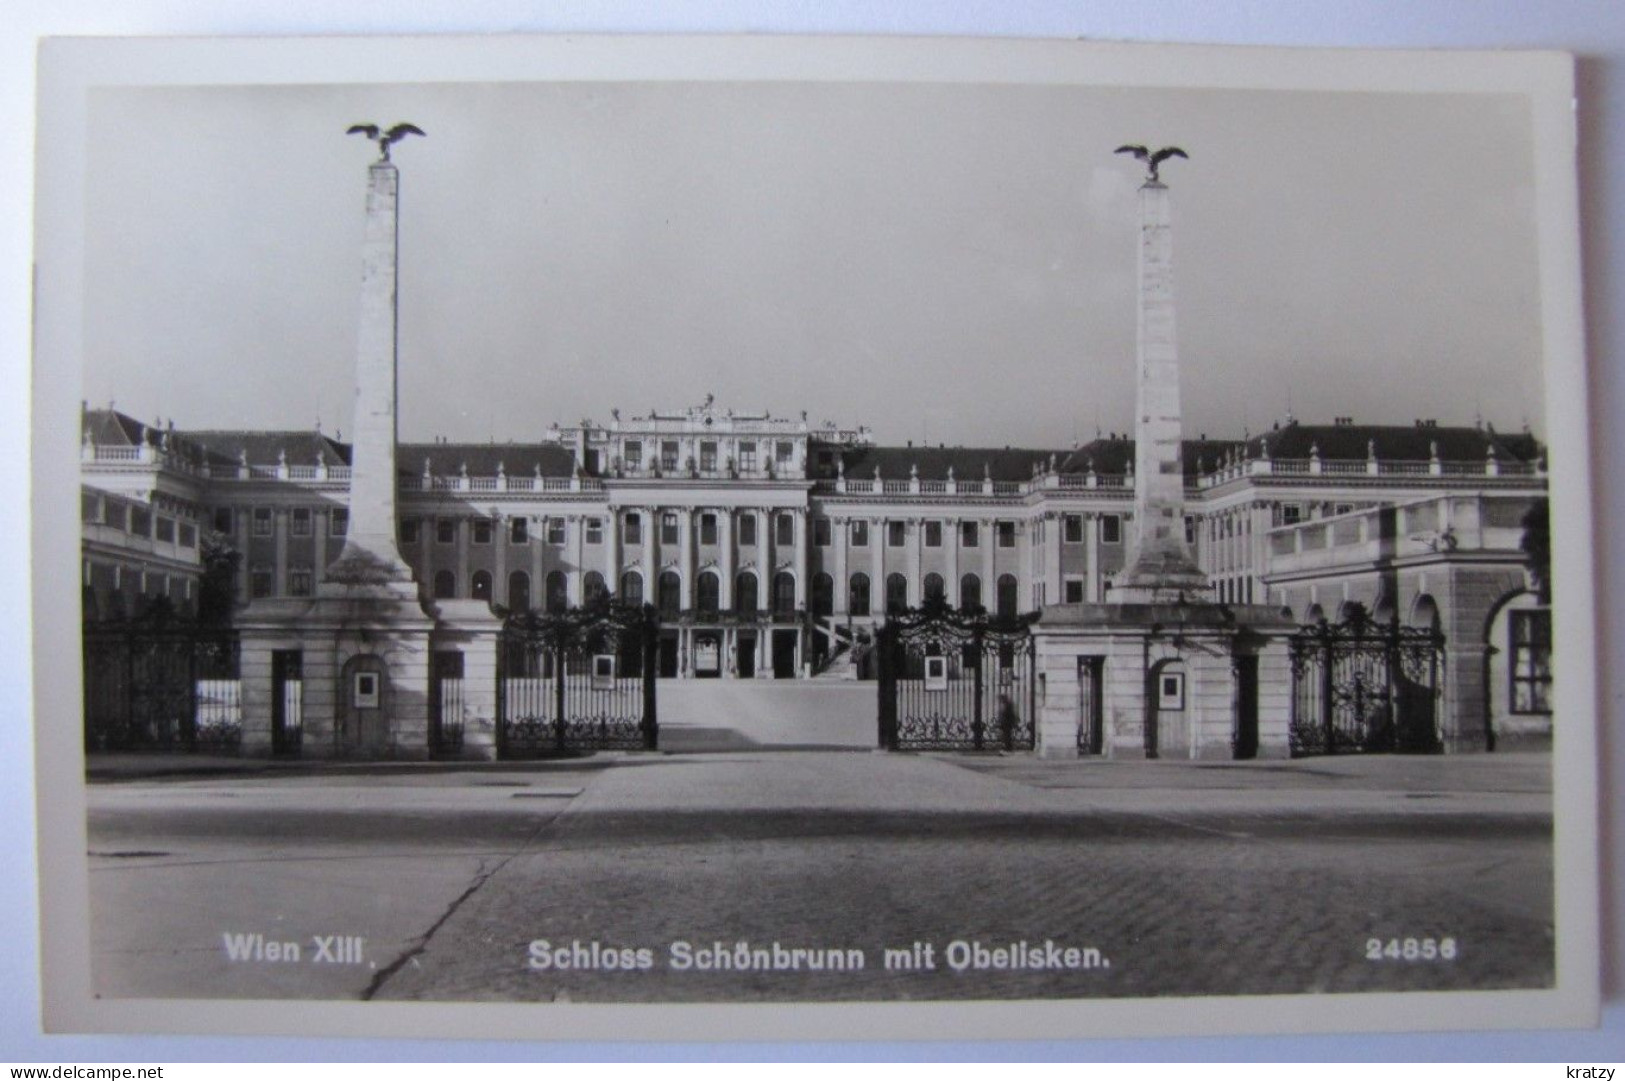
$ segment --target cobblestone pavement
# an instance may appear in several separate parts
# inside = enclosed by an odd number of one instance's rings
[[[158,781],[92,785],[91,841],[99,984],[109,993],[332,995],[405,999],[610,1001],[1067,997],[1539,987],[1553,980],[1553,900],[1549,760],[1544,755],[1204,765],[830,753],[610,757],[523,770]],[[302,984],[289,972],[268,989],[255,967],[219,961],[218,931],[276,919],[291,936],[311,921],[369,936],[370,964],[346,981]],[[773,957],[772,946],[842,951],[843,970],[676,970],[673,942],[734,956],[741,940]],[[1078,968],[997,968],[995,949],[1020,942],[1078,948]],[[1408,938],[1453,946],[1452,959],[1386,959],[1382,947]],[[186,899],[184,919],[129,921],[131,906],[165,905],[169,890]],[[601,967],[539,968],[531,963],[579,943]],[[607,968],[606,950],[648,950],[648,969]],[[936,967],[887,968],[887,948],[923,962],[927,946]],[[989,967],[949,967],[981,944]]]

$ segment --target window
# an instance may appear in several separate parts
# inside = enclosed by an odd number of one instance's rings
[[[868,616],[870,612],[870,584],[867,575],[860,572],[853,575],[850,580],[848,611],[855,616]]]
[[[420,521],[415,518],[405,518],[400,521],[400,539],[403,544],[418,544],[420,537]]]
[[[473,543],[479,545],[489,545],[492,540],[492,522],[486,518],[476,518],[473,522],[472,539]]]
[[[192,548],[196,546],[197,542],[197,531],[195,526],[189,523],[181,523],[179,526],[179,542],[182,547]]]
[[[528,543],[528,519],[523,517],[514,517],[509,524],[509,539],[511,544],[523,544]]]
[[[940,548],[942,544],[942,523],[938,521],[927,521],[924,525],[924,543],[926,547]]]
[[[996,523],[998,548],[1015,548],[1015,523],[1011,521],[1000,521]]]
[[[814,546],[826,547],[831,544],[831,524],[829,518],[820,516],[813,520]]]
[[[668,472],[675,471],[678,467],[678,443],[674,441],[663,441],[661,445],[660,458],[662,470]]]
[[[586,518],[585,525],[586,534],[585,543],[589,545],[597,545],[603,542],[603,528],[602,519],[595,517]]]
[[[793,443],[786,441],[779,441],[775,443],[774,452],[775,462],[780,465],[787,465],[792,461],[794,447]]]
[[[960,585],[959,605],[962,610],[970,610],[977,609],[982,606],[981,593],[981,585],[979,577],[974,574],[967,574],[962,577]]]
[[[333,537],[346,537],[348,530],[349,512],[344,508],[335,508],[330,511],[329,520],[329,535]]]
[[[1082,515],[1064,515],[1063,522],[1063,543],[1074,544],[1083,543],[1083,529],[1084,523]]]
[[[490,601],[492,594],[492,576],[488,571],[480,570],[474,572],[471,579],[471,597],[476,600]]]
[[[640,515],[635,513],[625,515],[624,524],[625,540],[628,545],[640,545],[642,541],[642,524]]]
[[[450,570],[442,570],[436,573],[433,582],[433,594],[435,599],[454,599],[456,595],[456,574]]]
[[[893,573],[886,578],[886,611],[890,613],[902,611],[907,608],[908,598],[907,580],[905,576],[899,573]]]
[[[1551,713],[1550,695],[1552,679],[1551,656],[1551,622],[1549,610],[1511,611],[1509,628],[1510,642],[1511,710],[1515,713]]]
[[[714,572],[708,571],[701,574],[697,579],[695,605],[698,611],[704,616],[714,617],[720,608],[720,579]]]
[[[700,446],[700,470],[713,473],[717,468],[717,456],[718,444],[714,441],[701,441]]]
[[[658,598],[657,605],[662,616],[673,617],[679,615],[681,603],[681,580],[676,572],[666,571],[661,574],[657,581]]]
[[[103,506],[103,522],[108,526],[122,531],[127,528],[127,520],[126,509],[124,505],[115,503],[109,500]]]
[[[736,576],[735,601],[735,610],[741,613],[755,613],[758,608],[758,589],[756,576],[750,572],[742,572]]]
[[[1185,536],[1185,541],[1187,545],[1194,545],[1197,540],[1198,529],[1196,518],[1187,515],[1184,520]]]
[[[81,492],[81,521],[85,523],[97,523],[100,518],[100,507],[97,497],[89,492]]]
[[[1075,604],[1082,603],[1085,597],[1084,580],[1080,578],[1069,578],[1064,583],[1064,601],[1068,604]]]
[[[159,517],[156,521],[155,537],[159,541],[165,543],[175,543],[175,520],[165,517]]]
[[[776,534],[775,543],[781,546],[792,546],[795,542],[795,526],[794,515],[782,513],[777,516],[776,523]]]
[[[296,597],[306,597],[312,595],[313,575],[310,567],[295,567],[289,569],[289,595]]]
[[[757,444],[752,441],[740,443],[738,447],[739,457],[739,467],[742,472],[754,472],[757,468]]]
[[[1122,520],[1120,515],[1105,515],[1100,518],[1101,540],[1103,544],[1121,544]]]
[[[1334,506],[1334,515],[1341,515],[1353,512],[1355,506],[1351,503],[1339,503]]]
[[[436,541],[440,544],[455,544],[457,532],[457,523],[455,519],[442,517],[436,520]]]
[[[554,546],[563,546],[566,541],[566,520],[556,517],[547,519],[546,527],[547,533],[547,544]]]
[[[936,601],[940,602],[945,600],[945,581],[941,576],[935,573],[928,573],[923,580],[923,596],[925,601]]]
[[[637,606],[643,604],[643,585],[641,573],[634,571],[628,571],[622,574],[620,581],[620,600],[625,604]]]
[[[146,537],[151,535],[151,512],[141,507],[131,507],[129,518],[129,532],[136,536]]]
[[[860,519],[851,522],[851,538],[850,542],[852,547],[868,547],[868,521]]]
[[[254,507],[253,512],[253,519],[252,532],[255,537],[270,537],[273,531],[272,525],[273,521],[271,507]]]
[[[773,609],[775,616],[782,618],[794,614],[796,607],[796,599],[795,576],[788,572],[780,572],[773,578]]]
[[[295,537],[308,537],[312,535],[312,513],[309,507],[296,507],[291,510],[291,534]]]
[[[979,534],[978,523],[974,521],[961,522],[960,529],[960,539],[962,547],[969,548],[977,548],[979,543]]]
[[[810,597],[811,612],[817,617],[830,617],[833,612],[833,599],[834,585],[832,577],[825,573],[819,573],[812,578]]]
[[[755,546],[757,542],[757,517],[753,514],[747,514],[739,519],[739,545],[744,546]]]
[[[1018,585],[1017,580],[1013,575],[1005,574],[998,579],[996,601],[998,617],[1002,619],[1012,619],[1016,617],[1018,605]]]
[[[887,543],[889,547],[903,547],[906,539],[906,526],[902,520],[887,522]]]
[[[700,544],[705,545],[714,545],[718,543],[717,530],[717,519],[715,514],[706,513],[701,515],[700,524]]]
[[[523,571],[514,571],[509,574],[508,589],[508,606],[512,611],[522,613],[530,610],[530,582],[529,575]]]
[[[628,440],[624,445],[624,462],[627,469],[635,471],[642,469],[642,444],[640,440]]]
[[[566,576],[562,571],[555,570],[549,573],[545,581],[545,602],[546,612],[555,613],[563,612],[568,606],[568,588]]]
[[[212,527],[215,532],[228,536],[232,535],[234,531],[234,515],[232,509],[228,507],[218,507],[213,510],[212,521]]]
[[[608,590],[606,582],[602,574],[596,571],[588,571],[583,579],[583,591],[585,602],[591,604],[603,601],[608,596]]]
[[[1280,511],[1280,524],[1295,524],[1303,520],[1302,505],[1294,503],[1281,504]]]
[[[668,512],[662,515],[661,524],[661,535],[660,540],[663,545],[676,545],[678,541],[678,518],[676,514]]]
[[[265,598],[272,596],[274,579],[272,566],[262,564],[257,564],[251,569],[250,580],[250,593],[253,598]]]

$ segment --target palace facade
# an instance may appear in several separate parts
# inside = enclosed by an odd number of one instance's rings
[[[888,612],[935,598],[1004,615],[1108,602],[1125,558],[1134,507],[1134,441],[1113,435],[1071,448],[878,445],[870,431],[718,408],[710,401],[689,409],[551,429],[536,443],[402,443],[397,450],[399,546],[428,615],[467,625],[533,609],[562,610],[606,593],[660,610],[659,677],[739,679],[872,677],[866,646]],[[1507,738],[1549,734],[1549,613],[1526,580],[1522,522],[1547,489],[1541,448],[1531,434],[1501,434],[1489,427],[1367,426],[1342,417],[1329,426],[1289,422],[1257,436],[1184,442],[1185,539],[1218,604],[1271,606],[1296,623],[1341,619],[1353,606],[1447,634],[1446,705],[1493,718]],[[85,409],[82,441],[83,593],[87,621],[134,615],[154,595],[195,610],[207,549],[236,555],[236,602],[309,597],[342,546],[349,522],[350,445],[320,432],[207,430],[143,424],[111,409]]]

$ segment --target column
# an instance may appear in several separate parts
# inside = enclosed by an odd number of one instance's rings
[[[849,539],[849,523],[845,517],[831,517],[831,537],[833,548],[833,616],[838,619],[848,614],[849,585],[847,568]]]
[[[677,511],[680,586],[680,609],[688,610],[693,607],[695,570],[693,524],[693,508],[684,507]]]
[[[285,507],[277,507],[274,511],[274,560],[275,564],[274,575],[273,595],[280,597],[288,595],[287,573],[288,567],[288,525],[289,509]]]
[[[584,517],[578,513],[567,517],[566,549],[572,553],[572,565],[568,573],[567,587],[570,604],[579,606],[584,603],[583,561],[584,551]]]
[[[915,517],[908,520],[905,527],[909,535],[905,538],[906,546],[907,602],[912,607],[917,607],[922,603],[923,595],[922,571],[923,567],[923,519]]]
[[[232,510],[235,521],[234,536],[237,548],[242,554],[237,570],[238,583],[236,592],[237,602],[241,604],[248,603],[251,598],[251,544],[252,514],[248,508],[239,507]]]
[[[997,612],[996,546],[998,542],[996,520],[982,519],[980,523],[981,541],[983,545],[982,603],[989,612]]]
[[[945,597],[950,605],[957,608],[961,606],[959,559],[959,548],[961,539],[960,520],[956,517],[949,521],[945,521],[942,526],[944,533],[943,539],[945,556]]]
[[[763,610],[771,612],[773,606],[774,546],[776,522],[774,514],[770,508],[765,508],[757,512],[759,516],[758,538],[759,586]]]
[[[1099,514],[1091,513],[1084,518],[1084,534],[1086,555],[1085,568],[1085,598],[1090,603],[1098,603],[1100,599],[1100,576],[1098,544],[1099,540]]]
[[[809,569],[808,546],[808,531],[809,523],[805,508],[795,508],[793,512],[794,542],[794,554],[795,602],[798,609],[806,608],[808,603],[808,581]]]
[[[887,538],[885,537],[887,522],[885,518],[877,518],[870,521],[871,569],[870,580],[870,606],[871,616],[885,616],[886,591],[884,551]]]
[[[1045,514],[1045,546],[1044,557],[1046,564],[1045,604],[1062,604],[1065,599],[1063,581],[1062,558],[1065,540],[1065,519],[1056,511]]]
[[[459,515],[456,520],[455,567],[454,573],[457,579],[457,589],[453,595],[463,597],[468,596],[470,591],[469,558],[470,522],[466,515]]]
[[[311,565],[313,577],[326,567],[327,538],[331,529],[332,510],[321,513],[312,513],[313,557]]]
[[[545,607],[546,599],[544,553],[546,546],[546,517],[540,517],[531,519],[531,527],[527,533],[531,550],[531,604],[534,609],[541,609]],[[420,537],[425,535],[420,528]]]
[[[717,521],[719,592],[719,607],[724,611],[732,610],[734,604],[735,553],[734,546],[733,509],[726,507],[720,507],[715,510]],[[730,633],[727,657],[733,657],[733,639]]]
[[[608,505],[606,511],[604,539],[605,562],[604,571],[607,589],[618,598],[620,593],[621,554],[619,509]]]
[[[493,509],[492,519],[493,561],[491,601],[506,606],[510,601],[508,586],[507,551],[510,540],[507,529],[508,517],[499,510]]]
[[[643,594],[645,603],[658,604],[657,584],[658,568],[658,525],[653,507],[644,506],[635,508],[642,524],[642,542]]]

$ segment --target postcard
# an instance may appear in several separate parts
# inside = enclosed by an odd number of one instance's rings
[[[33,531],[44,1002],[48,1030],[662,1039],[1020,1037],[1588,1026],[1598,1014],[1593,582],[1571,59],[1555,54],[1382,53],[923,39],[568,38],[49,40],[41,49]]]

